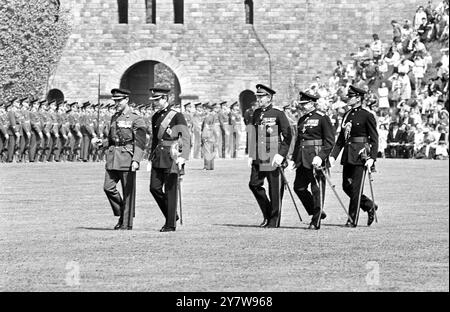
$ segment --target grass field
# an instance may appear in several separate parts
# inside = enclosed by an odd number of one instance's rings
[[[248,187],[249,170],[245,159],[216,161],[215,171],[203,171],[201,160],[190,160],[183,183],[183,226],[178,226],[176,232],[162,233],[158,231],[165,221],[149,191],[149,171],[138,172],[136,216],[133,231],[112,231],[116,222],[103,191],[104,163],[68,163],[0,164],[0,291],[276,291],[449,291],[449,161],[379,159],[374,179],[374,189],[379,208],[378,213],[379,223],[366,227],[367,214],[361,212],[359,227],[354,229],[343,228],[346,216],[328,187],[324,210],[329,214],[320,231],[306,230],[309,219],[297,196],[296,201],[305,222],[300,223],[288,193],[285,194],[281,225],[279,229],[263,229],[256,226],[262,221],[262,215]],[[343,201],[348,202],[341,188],[341,165],[332,169],[332,178]],[[287,172],[288,181],[294,181],[294,172]],[[365,193],[370,196],[368,185]]]

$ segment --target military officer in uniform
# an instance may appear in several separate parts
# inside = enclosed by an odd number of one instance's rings
[[[38,112],[39,106],[38,100],[37,99],[30,102],[30,113],[31,135],[29,153],[29,161],[34,162],[38,160],[42,141],[43,140],[43,136],[41,124]]]
[[[214,170],[214,160],[218,154],[218,148],[217,144],[218,140],[217,133],[217,128],[215,124],[216,115],[213,108],[218,104],[214,104],[209,105],[208,103],[206,109],[209,110],[204,118],[201,129],[202,153],[204,160],[204,170]]]
[[[21,136],[19,149],[18,154],[20,162],[25,162],[28,157],[29,161],[29,150],[31,135],[30,110],[29,112],[29,101],[28,97],[26,97],[22,99],[21,98],[20,103],[19,118],[21,126]]]
[[[362,210],[368,212],[368,226],[370,226],[374,220],[375,212],[377,205],[364,195],[361,190],[363,183],[364,170],[370,170],[376,160],[378,148],[378,136],[376,122],[373,114],[368,110],[361,107],[366,91],[351,85],[348,92],[348,104],[351,108],[343,117],[341,130],[339,134],[334,147],[330,155],[330,162],[332,166],[343,148],[341,163],[343,166],[343,191],[350,197],[349,214],[354,221],[347,220],[346,227],[356,227],[358,220],[358,203]],[[358,196],[361,191],[361,197]]]
[[[129,97],[130,91],[125,89],[116,88],[111,90],[112,98],[115,102],[116,112],[111,118],[110,129],[108,138],[102,139],[96,137],[92,138],[92,143],[100,147],[108,147],[106,154],[106,171],[104,183],[104,190],[115,216],[119,216],[119,220],[114,229],[119,230],[132,230],[135,207],[136,177],[136,172],[139,168],[143,156],[145,145],[145,123],[143,118],[132,112],[129,103]],[[122,197],[117,189],[117,184],[120,180],[122,187]]]
[[[169,95],[170,89],[162,88],[152,88],[149,100],[154,102],[156,112],[152,117],[152,131],[153,135],[151,152],[150,156],[151,166],[150,191],[162,212],[166,220],[160,232],[171,232],[176,230],[177,210],[177,191],[179,176],[184,173],[184,167],[185,161],[189,159],[190,151],[190,136],[187,124],[183,114],[173,109],[169,102]]]
[[[264,220],[260,226],[273,228],[280,226],[280,215],[282,198],[283,194],[282,190],[284,185],[281,179],[280,167],[283,163],[287,155],[292,137],[289,122],[283,111],[273,106],[272,102],[273,96],[276,92],[270,88],[261,84],[256,84],[256,94],[260,107],[255,110],[253,117],[248,126],[249,136],[249,164],[251,167],[251,174],[249,183],[249,187],[254,195],[263,214]],[[263,186],[265,178],[268,180],[269,193],[270,201]]]
[[[9,135],[7,129],[7,115],[4,104],[0,102],[0,162],[4,162],[6,159],[7,148],[9,139]]]
[[[9,136],[8,147],[7,162],[12,162],[16,153],[18,149],[21,135],[21,127],[20,123],[19,118],[20,117],[18,112],[19,108],[19,100],[17,97],[10,100],[10,102],[5,105],[5,109],[7,114],[8,125],[7,132]]]
[[[230,134],[229,138],[230,142],[229,144],[230,148],[230,158],[236,158],[239,149],[240,137],[242,122],[242,117],[237,100],[236,102],[232,103],[230,107],[229,120]]]
[[[320,220],[326,217],[324,212],[320,213],[321,204],[323,205],[325,193],[325,179],[323,170],[315,169],[324,167],[324,171],[328,165],[328,157],[333,147],[335,138],[334,129],[328,116],[316,107],[319,96],[309,94],[301,91],[299,104],[302,105],[305,113],[299,120],[297,126],[297,136],[292,156],[296,168],[296,175],[294,183],[294,190],[300,199],[308,214],[312,217],[309,229],[320,229]],[[311,184],[311,193],[307,188]],[[321,188],[322,194],[319,193]],[[320,183],[320,189],[318,184],[316,183]]]

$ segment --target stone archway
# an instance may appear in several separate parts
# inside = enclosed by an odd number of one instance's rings
[[[108,93],[111,89],[120,85],[122,77],[127,70],[136,64],[145,61],[152,61],[162,63],[169,67],[177,77],[180,86],[181,96],[184,94],[194,94],[191,79],[186,69],[181,62],[169,53],[158,48],[146,48],[134,51],[123,56],[117,63],[113,65],[103,88]]]
[[[58,89],[54,88],[54,89],[49,90],[46,96],[46,100],[49,102],[55,100],[58,102],[64,102],[64,95],[62,91]]]

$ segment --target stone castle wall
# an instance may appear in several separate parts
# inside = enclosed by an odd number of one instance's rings
[[[359,0],[254,0],[254,25],[245,23],[244,0],[184,0],[184,24],[174,24],[173,0],[156,0],[156,24],[146,23],[146,13],[145,0],[129,0],[129,24],[118,24],[117,0],[75,0],[61,2],[62,8],[70,10],[73,30],[55,74],[51,78],[49,87],[61,89],[68,100],[97,100],[98,73],[101,73],[101,94],[108,94],[110,89],[119,85],[121,77],[129,67],[141,61],[150,60],[162,62],[169,66],[178,77],[182,95],[197,95],[200,101],[237,100],[241,92],[247,89],[253,90],[256,83],[272,84],[277,93],[277,99],[280,103],[293,98],[299,89],[305,88],[316,74],[320,74],[323,80],[328,79],[337,59],[348,60],[349,52],[357,52],[359,47],[372,41],[372,33],[378,33],[383,42],[388,43],[392,38],[391,20],[413,19],[416,7],[426,1],[409,0],[397,1]],[[269,68],[269,58],[265,48],[270,54],[271,65]]]

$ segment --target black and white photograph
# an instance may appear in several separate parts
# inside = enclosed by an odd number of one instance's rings
[[[165,308],[201,310],[262,308],[271,310],[282,306],[277,294],[326,293],[449,292],[449,0],[0,0],[0,292],[141,293],[171,293]]]

